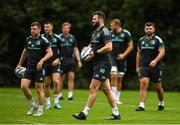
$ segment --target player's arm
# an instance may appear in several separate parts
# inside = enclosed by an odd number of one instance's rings
[[[158,55],[155,59],[150,62],[149,66],[152,67],[156,66],[156,65],[165,55],[165,48],[163,47],[159,47],[158,50],[159,54]]]
[[[24,48],[22,53],[18,64],[16,68],[21,67],[24,62],[28,56],[28,50],[25,48]]]
[[[43,69],[42,68],[42,66],[44,62],[46,62],[49,58],[53,56],[53,53],[51,48],[47,48],[46,51],[46,55],[38,62],[37,66],[37,70]]]
[[[93,44],[89,43],[88,47],[92,47],[92,45]]]
[[[136,61],[136,72],[140,72],[139,71],[141,67],[141,64],[142,54],[141,50],[138,48],[137,48]]]
[[[52,62],[52,66],[58,66],[56,65],[60,64],[60,58],[59,57],[57,58]]]
[[[58,66],[56,65],[60,64],[60,60],[62,57],[62,53],[61,44],[61,40],[60,36],[57,36],[58,41],[57,42],[57,48],[59,49],[59,53],[57,58],[52,62],[52,66]]]
[[[120,53],[117,58],[118,60],[122,60],[128,56],[129,54],[133,49],[133,41],[131,39],[128,43],[128,46],[124,53]]]
[[[105,45],[104,47],[103,45],[103,47],[99,49],[94,52],[95,54],[99,54],[106,53],[112,51],[112,42],[111,41],[107,41]]]
[[[79,51],[77,47],[74,47],[73,50],[74,54],[78,64],[78,68],[79,66],[81,69],[82,65],[80,58],[80,54]]]

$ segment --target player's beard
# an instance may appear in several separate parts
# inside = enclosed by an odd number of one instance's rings
[[[150,32],[149,34],[147,31],[146,35],[149,37],[150,37],[154,34]]]
[[[93,25],[93,26],[95,29],[99,26],[99,22],[95,22]]]

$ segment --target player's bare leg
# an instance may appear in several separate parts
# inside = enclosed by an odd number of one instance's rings
[[[44,88],[45,96],[46,100],[45,98],[46,102],[46,107],[45,108],[46,110],[51,108],[50,95],[50,91],[51,81],[51,77],[47,76],[44,78]]]
[[[116,98],[117,99],[116,103],[118,104],[122,104],[121,99],[121,94],[122,86],[123,76],[118,76],[118,80],[116,81],[118,81],[117,85],[117,89]]]
[[[60,73],[53,73],[52,75],[53,81],[52,79],[54,86],[54,108],[58,109],[62,108],[59,104],[59,100],[60,86]]]
[[[68,77],[67,75],[68,79],[68,100],[73,100],[73,96],[74,82],[75,76],[74,72],[68,72]]]
[[[164,109],[164,91],[162,87],[162,84],[160,83],[154,83],[154,88],[156,89],[158,98],[159,100],[158,109],[159,111],[163,111]]]
[[[110,84],[109,79],[106,79],[104,82],[104,84],[103,82],[101,87],[107,98],[110,105],[111,105],[112,111],[112,115],[106,119],[113,119],[111,118],[116,119],[120,119],[120,114],[118,110],[118,108],[116,102],[116,98],[114,94],[112,92],[110,88]]]
[[[29,88],[29,86],[31,82],[31,80],[23,78],[21,80],[21,88],[25,96],[29,103],[29,109],[27,113],[27,115],[32,115],[35,109],[37,109],[37,106],[35,102],[34,98],[32,98],[32,94]]]
[[[144,111],[145,106],[145,102],[147,95],[147,90],[149,83],[150,79],[149,81],[149,78],[145,77],[143,78],[141,78],[140,81],[140,87],[139,98],[140,102],[138,108],[137,107],[136,111]]]
[[[38,105],[38,110],[36,114],[32,114],[35,116],[42,116],[43,114],[43,105],[45,97],[44,91],[43,88],[43,83],[39,82],[35,82],[35,88],[37,93],[39,106]]]
[[[65,80],[65,74],[63,74],[62,76],[61,74],[60,81],[60,85],[59,96],[59,100],[64,100],[62,92],[63,88],[64,78]]]
[[[117,74],[116,74],[112,72],[111,77],[111,87],[112,91],[116,98],[118,97],[116,97],[117,93],[117,86],[118,82],[117,84],[118,77]]]
[[[73,114],[73,118],[74,117],[78,119],[85,120],[86,119],[88,114],[94,103],[96,99],[97,93],[99,89],[101,82],[98,80],[92,79],[89,89],[90,89],[89,96],[85,107],[83,111],[77,114]]]

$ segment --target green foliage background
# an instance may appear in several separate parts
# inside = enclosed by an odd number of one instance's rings
[[[30,35],[29,28],[32,21],[38,21],[42,23],[47,20],[53,21],[54,25],[54,33],[60,33],[60,27],[62,22],[67,21],[72,22],[72,29],[71,33],[75,35],[78,41],[78,46],[80,50],[84,46],[88,44],[90,36],[92,31],[91,22],[91,13],[97,10],[100,10],[105,12],[107,16],[106,24],[108,25],[110,20],[114,18],[120,18],[123,24],[123,27],[129,30],[132,34],[135,45],[135,50],[131,54],[128,59],[128,71],[127,75],[125,79],[125,83],[124,87],[128,89],[138,89],[138,83],[137,76],[135,72],[135,62],[136,44],[139,38],[144,34],[143,30],[143,26],[146,21],[152,21],[156,23],[157,27],[156,33],[161,36],[165,43],[166,47],[166,55],[163,60],[164,74],[164,86],[166,90],[180,90],[180,74],[180,70],[179,66],[180,58],[179,54],[180,40],[179,33],[180,35],[180,26],[179,22],[180,18],[179,0],[45,0],[41,1],[33,0],[2,0],[0,6],[0,26],[1,30],[0,33],[0,86],[19,86],[18,81],[13,72],[24,46],[24,41],[26,37]],[[84,63],[84,66],[81,70],[77,68],[77,87],[82,88],[87,88],[88,86],[87,82],[91,81],[90,80],[91,71],[89,63]]]

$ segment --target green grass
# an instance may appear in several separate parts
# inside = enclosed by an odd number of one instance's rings
[[[165,92],[165,105],[166,103],[165,111],[161,112],[157,111],[157,104],[158,102],[156,94],[154,91],[148,92],[148,98],[146,104],[146,112],[135,112],[135,109],[138,103],[138,91],[122,91],[122,98],[123,104],[118,106],[121,113],[122,119],[123,120],[113,121],[104,120],[105,117],[111,114],[111,109],[103,93],[99,91],[97,99],[93,107],[90,112],[87,120],[83,121],[77,120],[72,117],[72,114],[80,111],[84,108],[88,95],[88,90],[74,90],[74,96],[75,98],[73,102],[68,102],[67,100],[61,101],[61,106],[62,104],[63,109],[57,110],[53,109],[46,111],[44,111],[44,115],[41,117],[26,116],[27,106],[27,102],[20,89],[18,88],[0,88],[0,123],[3,124],[180,124],[180,93],[176,92]],[[67,95],[67,90],[63,90],[65,98]],[[35,95],[34,88],[33,90],[33,95]],[[51,100],[51,101],[53,105],[53,100]]]

